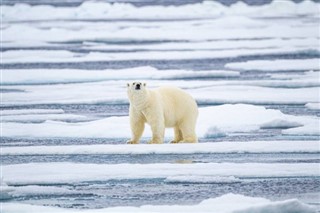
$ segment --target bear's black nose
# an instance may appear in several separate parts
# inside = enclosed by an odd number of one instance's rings
[[[136,90],[140,90],[140,88],[141,84],[139,83],[137,83],[135,88]]]

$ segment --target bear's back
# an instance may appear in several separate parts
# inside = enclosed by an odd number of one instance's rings
[[[181,89],[176,87],[166,86],[162,87],[160,87],[156,89],[155,89],[159,94],[161,96],[164,113],[167,125],[165,126],[170,126],[175,125],[175,123],[180,121],[186,118],[192,116],[196,116],[196,118],[198,114],[198,110],[196,102],[191,95],[187,93]]]

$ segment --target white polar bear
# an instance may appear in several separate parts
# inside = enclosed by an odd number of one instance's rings
[[[145,83],[137,82],[130,83],[127,84],[128,89],[127,89],[130,105],[129,112],[132,135],[132,139],[126,142],[130,144],[138,144],[141,137],[146,123],[147,123],[151,126],[152,134],[152,138],[149,143],[163,144],[165,127],[174,127],[174,139],[170,143],[178,143],[182,142],[189,143],[196,143],[198,140],[195,132],[195,128],[198,115],[198,108],[196,103],[192,96],[178,88],[172,87],[160,87],[156,89],[147,89]]]

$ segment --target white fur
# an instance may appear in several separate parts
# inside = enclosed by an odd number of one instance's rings
[[[177,143],[181,142],[194,143],[198,141],[195,132],[196,121],[198,116],[198,109],[195,100],[188,94],[179,88],[173,87],[160,87],[156,89],[147,89],[145,84],[138,82],[128,84],[128,95],[130,103],[129,116],[130,114],[130,122],[132,133],[132,139],[127,142],[133,144],[138,144],[144,130],[145,123],[148,123],[151,127],[153,136],[149,143],[163,143],[165,128],[174,128],[174,138],[172,143]],[[140,90],[136,90],[137,83],[141,85]]]

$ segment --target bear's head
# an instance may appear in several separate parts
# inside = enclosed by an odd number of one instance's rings
[[[135,92],[143,92],[146,88],[146,83],[138,82],[133,82],[131,83],[127,83],[128,91],[130,90],[132,93],[132,91]]]
[[[147,94],[147,90],[146,83],[140,82],[133,82],[131,83],[127,83],[127,91],[130,102],[130,103],[135,105],[138,104],[138,105],[145,101]]]

